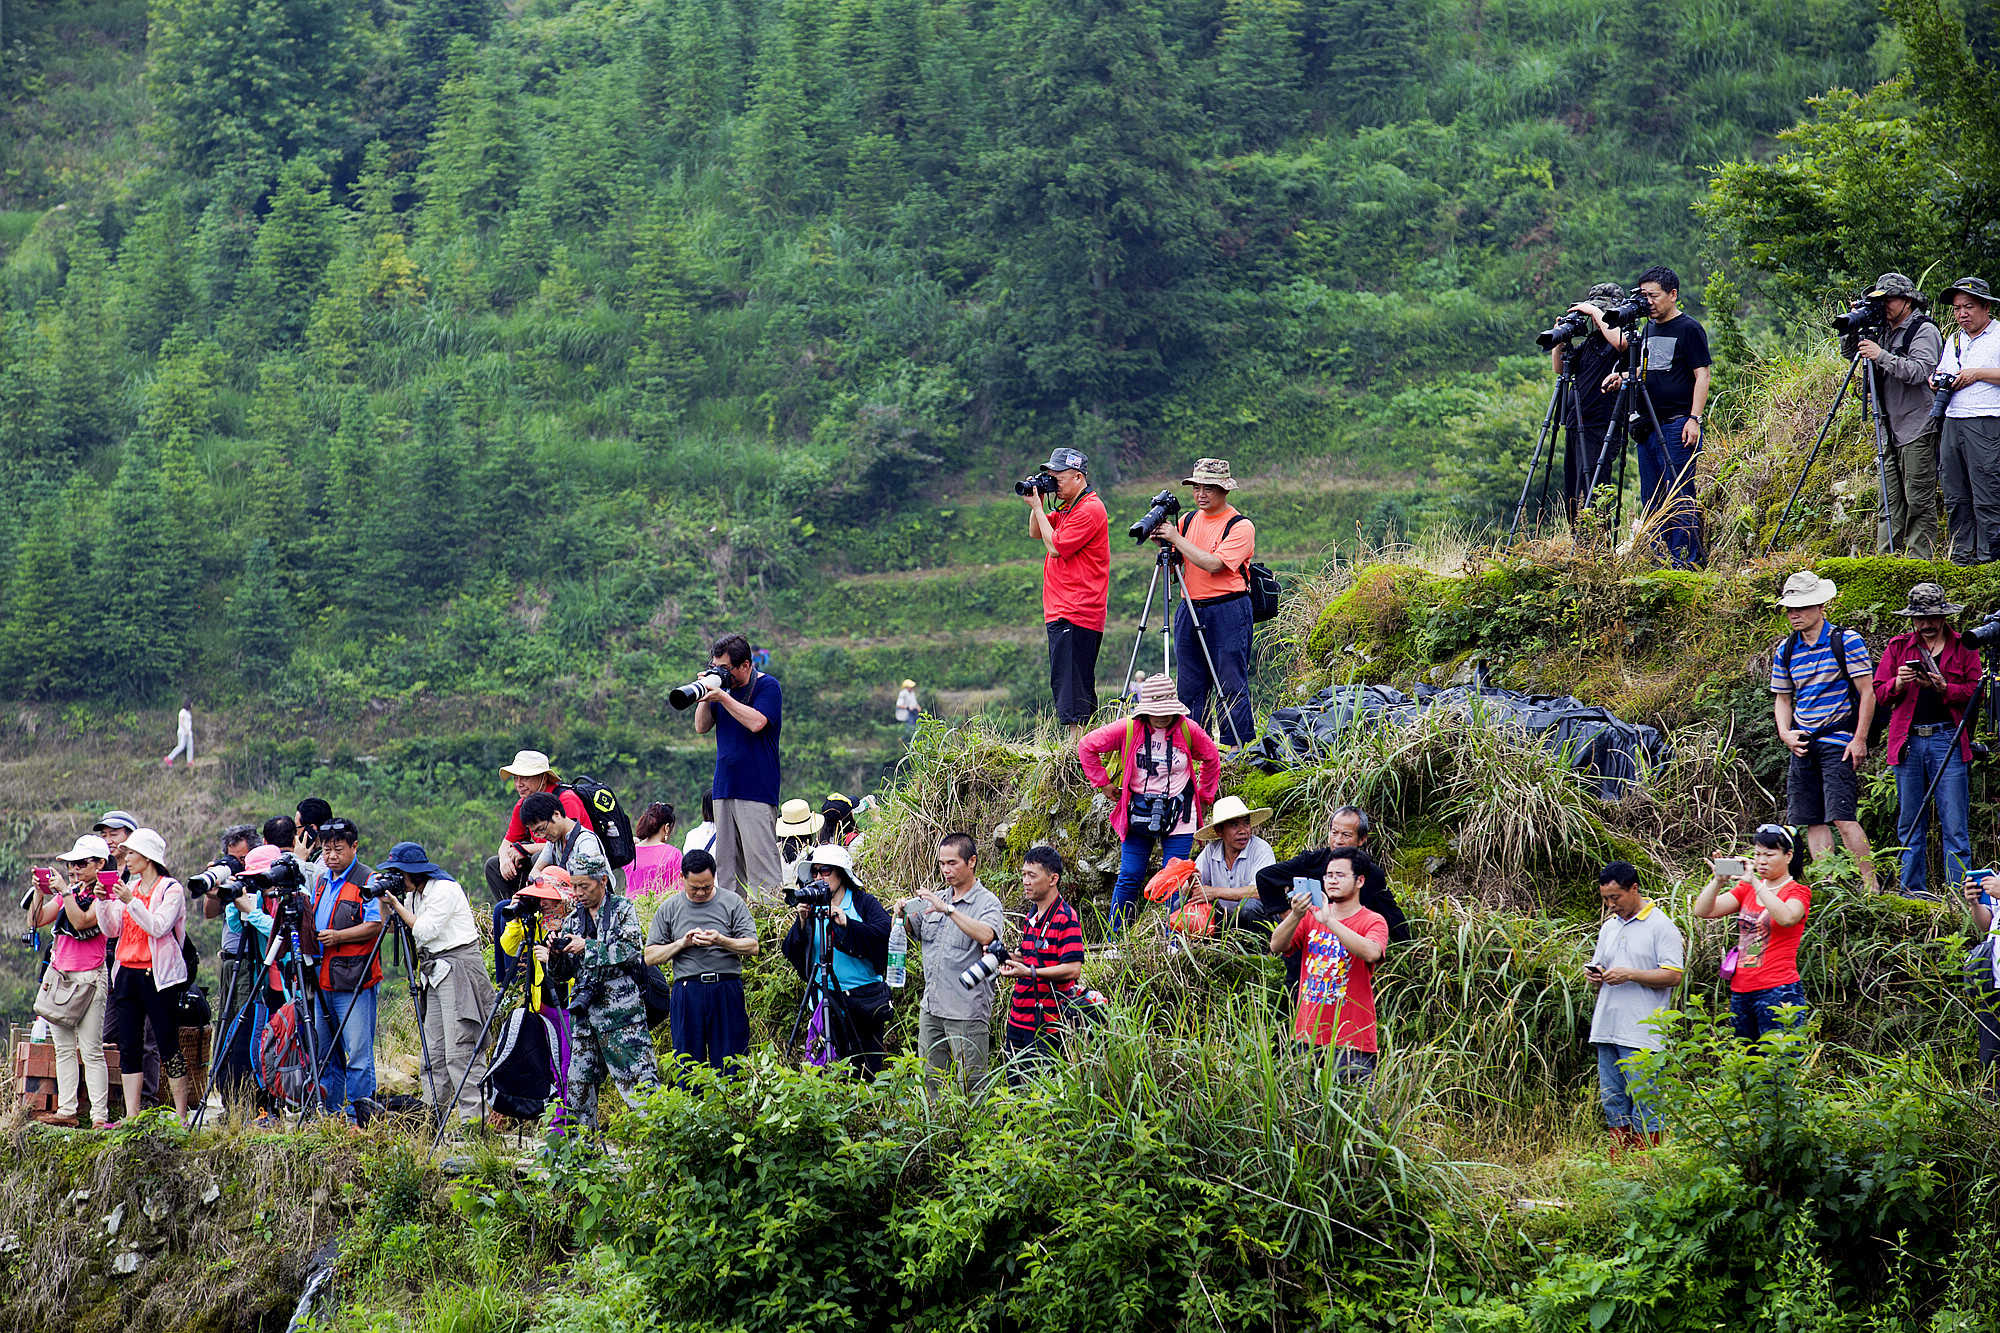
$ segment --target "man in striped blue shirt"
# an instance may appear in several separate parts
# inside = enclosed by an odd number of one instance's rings
[[[1875,709],[1872,664],[1865,641],[1858,632],[1829,624],[1823,609],[1838,594],[1834,583],[1806,570],[1788,577],[1779,600],[1793,631],[1775,647],[1770,679],[1777,733],[1791,754],[1786,782],[1790,822],[1807,826],[1809,850],[1816,859],[1832,850],[1834,830],[1855,861],[1868,891],[1878,887],[1867,837],[1857,820],[1858,768],[1867,755],[1867,740]]]

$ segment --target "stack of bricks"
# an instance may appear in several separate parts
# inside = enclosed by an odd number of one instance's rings
[[[53,1042],[30,1042],[28,1028],[15,1026],[11,1039],[13,1077],[18,1103],[28,1113],[56,1111],[56,1051]],[[212,1049],[212,1028],[183,1028],[179,1034],[181,1050],[189,1068],[189,1106],[197,1105],[206,1095],[209,1065]],[[121,1070],[120,1052],[114,1043],[106,1041],[104,1054],[109,1074],[114,1114],[120,1107],[118,1084]],[[79,1097],[83,1101],[82,1071],[79,1067]]]

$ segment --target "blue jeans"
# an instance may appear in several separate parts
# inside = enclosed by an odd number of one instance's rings
[[[1600,1042],[1595,1044],[1598,1062],[1599,1098],[1609,1129],[1625,1128],[1644,1133],[1657,1133],[1663,1128],[1657,1112],[1632,1092],[1630,1074],[1623,1062],[1639,1052],[1640,1048]]]
[[[378,989],[369,986],[357,992],[321,993],[317,1021],[317,1052],[326,1069],[320,1084],[327,1108],[343,1111],[353,1119],[352,1103],[373,1098],[376,1090],[374,1046]]]
[[[1700,532],[1700,515],[1695,506],[1695,464],[1700,452],[1699,442],[1692,448],[1683,443],[1682,431],[1690,418],[1684,415],[1662,420],[1659,432],[1654,432],[1641,404],[1642,419],[1636,444],[1642,512],[1648,516],[1661,509],[1671,509],[1670,515],[1659,529],[1675,568],[1694,568],[1706,563]]]
[[[1162,863],[1189,855],[1192,844],[1192,833],[1170,834],[1160,838],[1144,830],[1130,829],[1121,845],[1120,867],[1113,890],[1109,924],[1112,935],[1119,934],[1130,917],[1136,914],[1143,887],[1149,876],[1152,854],[1156,841],[1162,844]]]
[[[1899,804],[1897,838],[1904,848],[1901,865],[1901,884],[1905,892],[1927,893],[1927,846],[1932,814],[1922,803],[1931,782],[1936,779],[1935,803],[1947,883],[1960,884],[1969,865],[1969,766],[1957,751],[1950,731],[1926,737],[1909,736],[1902,760],[1894,766]]]
[[[1197,609],[1209,655],[1205,658],[1188,608],[1184,603],[1176,612],[1173,637],[1178,698],[1219,745],[1243,744],[1255,740],[1254,718],[1247,690],[1253,627],[1251,602],[1247,595]],[[1217,695],[1214,718],[1208,714],[1211,690]],[[1216,673],[1211,681],[1207,657],[1212,657]]]
[[[1767,1034],[1794,1026],[1805,1019],[1803,1012],[1786,1021],[1776,1011],[1783,1006],[1802,1006],[1806,1003],[1802,985],[1795,982],[1750,992],[1731,992],[1730,1007],[1736,1035],[1745,1042],[1753,1042]]]

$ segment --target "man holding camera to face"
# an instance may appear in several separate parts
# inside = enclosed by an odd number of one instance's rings
[[[776,678],[755,668],[749,642],[740,634],[730,634],[714,642],[710,669],[695,682],[703,689],[694,713],[697,734],[716,733],[717,747],[712,790],[717,884],[747,901],[754,886],[767,899],[776,893],[784,874],[775,831],[780,796],[781,766],[782,692]]]
[[[1935,323],[1923,311],[1923,299],[1908,276],[1891,271],[1881,275],[1863,300],[1881,303],[1880,339],[1863,336],[1855,346],[1859,354],[1873,363],[1873,382],[1879,394],[1878,409],[1887,439],[1883,455],[1883,483],[1886,507],[1881,517],[1879,547],[1923,561],[1935,558],[1938,511],[1938,428],[1929,417],[1932,394],[1929,384],[1942,352],[1942,338]]]
[[[1027,506],[1030,534],[1042,543],[1045,553],[1043,600],[1049,652],[1051,687],[1059,721],[1076,732],[1089,722],[1096,709],[1095,670],[1107,617],[1110,571],[1108,513],[1089,482],[1086,455],[1074,448],[1055,448],[1041,471],[1014,487]],[[1043,496],[1054,496],[1054,506],[1044,509]]]
[[[956,1059],[962,1087],[973,1091],[983,1084],[990,1061],[993,988],[990,977],[967,988],[960,978],[996,944],[1004,924],[1004,905],[978,878],[976,845],[968,834],[956,831],[939,840],[936,857],[944,891],[927,885],[896,906],[920,941],[924,972],[924,987],[917,1046],[929,1066],[927,1082],[934,1087]]]

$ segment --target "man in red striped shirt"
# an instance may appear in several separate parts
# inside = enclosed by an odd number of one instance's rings
[[[1023,1082],[1027,1063],[1059,1054],[1063,1021],[1061,995],[1075,986],[1081,974],[1084,951],[1079,918],[1061,894],[1062,858],[1052,847],[1036,846],[1026,853],[1022,870],[1022,885],[1030,907],[1019,948],[1001,967],[1001,974],[1014,980],[1005,1038],[1009,1084]]]

